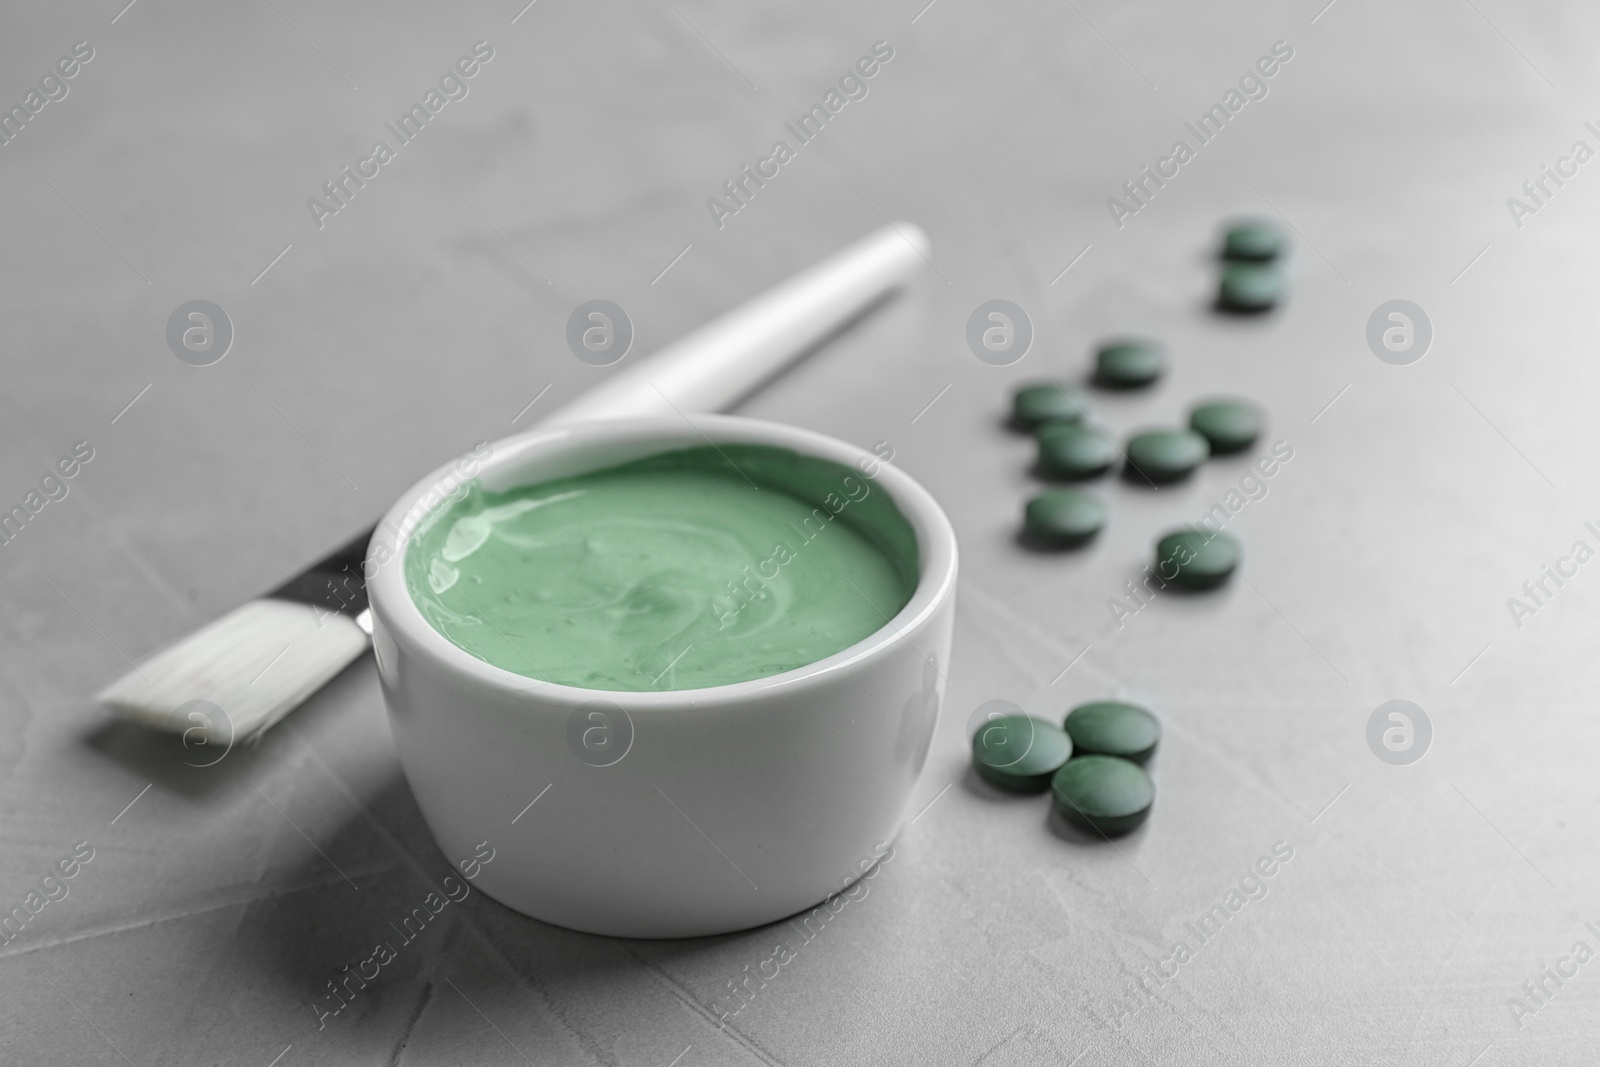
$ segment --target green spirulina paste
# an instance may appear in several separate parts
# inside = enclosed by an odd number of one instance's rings
[[[831,656],[882,628],[911,598],[920,572],[915,532],[885,492],[859,470],[771,446],[724,444],[664,452],[621,465],[499,493],[486,491],[475,481],[420,529],[405,552],[404,571],[410,595],[433,627],[471,655],[517,674],[548,682],[611,691],[679,690],[727,684],[778,674]]]

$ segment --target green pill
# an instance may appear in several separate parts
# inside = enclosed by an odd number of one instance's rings
[[[1036,431],[1039,472],[1049,477],[1070,480],[1082,480],[1096,477],[1106,472],[1116,459],[1115,447],[1103,433],[1083,422],[1065,423],[1053,422],[1044,424]]]
[[[1185,529],[1168,534],[1158,542],[1156,554],[1156,573],[1159,578],[1193,589],[1208,589],[1223,584],[1238,566],[1242,551],[1238,541],[1226,533],[1213,533],[1203,530]]]
[[[1239,261],[1271,261],[1282,255],[1286,247],[1286,240],[1282,230],[1272,222],[1259,219],[1247,219],[1234,222],[1225,232],[1222,255],[1225,259]]]
[[[1007,715],[985,722],[972,739],[973,765],[980,777],[999,788],[1016,793],[1041,792],[1050,785],[1051,778],[1072,756],[1072,743],[1065,731],[1049,722],[1026,715]]]
[[[1142,388],[1156,381],[1165,370],[1166,358],[1162,346],[1153,341],[1138,339],[1125,339],[1105,343],[1097,350],[1095,366],[1095,383],[1104,387],[1118,389]]]
[[[1057,547],[1076,547],[1092,539],[1104,527],[1108,508],[1098,495],[1085,489],[1060,488],[1041,492],[1027,502],[1024,512],[1024,530],[1027,537],[1037,543]]]
[[[1154,786],[1148,775],[1139,765],[1119,757],[1104,755],[1088,755],[1071,760],[1055,773],[1050,784],[1056,809],[1069,821],[1084,828],[1109,836],[1130,832],[1146,820],[1154,798]]]
[[[1076,387],[1064,382],[1038,382],[1021,387],[1014,393],[1012,417],[1014,423],[1021,428],[1030,429],[1048,422],[1077,422],[1088,416],[1089,408],[1086,398]]]
[[[1138,705],[1124,702],[1107,700],[1087,703],[1074,708],[1065,719],[1064,728],[1072,741],[1075,753],[1114,756],[1142,764],[1152,755],[1159,741],[1161,729],[1158,720],[1150,711]]]
[[[1233,262],[1225,266],[1222,273],[1219,292],[1219,304],[1223,309],[1238,312],[1259,312],[1269,310],[1279,302],[1285,289],[1284,275],[1275,265],[1268,263]]]
[[[1154,483],[1172,482],[1186,477],[1205,461],[1211,453],[1207,438],[1191,430],[1179,429],[1154,429],[1135,434],[1127,442],[1126,455],[1129,466]]]
[[[1196,405],[1190,412],[1190,428],[1205,437],[1209,443],[1212,454],[1234,453],[1249,448],[1256,440],[1262,428],[1263,420],[1260,410],[1254,405],[1242,400],[1216,399]]]

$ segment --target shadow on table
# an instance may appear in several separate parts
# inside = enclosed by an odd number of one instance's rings
[[[152,782],[157,788],[193,801],[219,801],[236,792],[249,790],[262,754],[258,747],[247,742],[227,746],[216,744],[205,746],[193,742],[186,746],[184,736],[109,717],[83,733],[79,741],[96,754],[127,769],[132,775]]]
[[[1028,805],[1044,802],[1040,799],[1048,794],[1030,794],[1009,792],[992,785],[980,776],[969,763],[960,780],[961,786],[970,796],[984,802],[998,805],[1003,804],[1023,804]]]
[[[253,959],[260,982],[281,985],[283,997],[306,1005],[306,1019],[312,1026],[401,1040],[428,1010],[446,1010],[476,1019],[473,1001],[498,989],[513,989],[549,1010],[534,1012],[548,1023],[614,989],[644,979],[712,1027],[718,1026],[717,989],[703,988],[687,976],[702,971],[726,978],[771,947],[775,925],[721,936],[678,940],[630,940],[574,932],[524,916],[476,890],[461,868],[439,852],[403,776],[397,770],[364,807],[350,811],[331,834],[304,827],[315,841],[287,873],[274,873],[287,887],[253,908],[237,930],[238,950]]]
[[[786,921],[717,937],[662,941],[627,940],[573,932],[526,917],[479,892],[456,862],[439,852],[399,766],[391,765],[357,784],[346,780],[337,753],[356,738],[354,703],[375,698],[370,677],[348,671],[255,746],[237,744],[220,760],[176,736],[111,719],[81,736],[84,747],[197,808],[200,837],[232,838],[225,850],[239,869],[221,879],[226,895],[237,898],[237,920],[206,963],[217,995],[292,1007],[284,1040],[327,1042],[366,1057],[378,1041],[398,1060],[408,1040],[426,1041],[425,1032],[480,1025],[479,1013],[508,991],[531,1010],[524,1020],[494,1019],[517,1035],[559,1030],[582,1045],[613,1023],[588,1018],[589,1007],[608,1000],[607,990],[631,985],[692,1014],[713,1031],[739,1003],[723,985],[770,955],[774,941],[790,929]],[[758,1053],[741,1024],[729,1023],[721,1038]],[[292,775],[268,785],[287,758],[297,764]],[[257,818],[225,817],[252,810]]]
[[[370,660],[360,657],[286,717],[287,727],[277,726],[263,733],[219,742],[206,742],[200,728],[181,733],[155,729],[119,718],[107,709],[100,709],[100,720],[81,734],[81,745],[153,784],[155,788],[184,799],[216,805],[241,792],[248,792],[261,776],[260,771],[280,757],[276,752],[284,743],[282,734],[294,732],[318,733],[331,727],[335,718],[349,714],[351,701],[361,699],[362,688],[375,686],[370,670],[362,667]]]
[[[1110,836],[1082,827],[1067,820],[1052,803],[1048,818],[1048,827],[1052,834],[1062,840],[1073,844],[1093,847],[1110,848],[1125,841],[1136,840],[1140,835],[1142,829],[1136,829],[1126,834]]]

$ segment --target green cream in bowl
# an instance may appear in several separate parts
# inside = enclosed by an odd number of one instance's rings
[[[540,921],[621,937],[680,938],[750,929],[808,910],[853,883],[886,856],[910,809],[933,739],[950,665],[958,568],[956,534],[932,495],[892,462],[852,444],[794,426],[718,414],[563,422],[486,444],[412,485],[381,520],[366,560],[374,652],[396,752],[416,804],[444,855],[454,861],[495,850],[473,887]]]
[[[887,494],[859,469],[780,447],[731,441],[663,451],[623,463],[492,493],[473,480],[460,498],[440,509],[416,532],[403,558],[406,589],[428,623],[452,643],[484,662],[542,682],[613,692],[670,691],[720,686],[776,675],[825,659],[880,631],[910,601],[920,576],[916,535]]]

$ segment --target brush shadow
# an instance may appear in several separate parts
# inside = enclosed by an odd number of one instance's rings
[[[185,737],[112,717],[88,729],[80,737],[78,742],[99,756],[121,766],[135,776],[151,781],[157,788],[192,801],[214,802],[241,791],[248,791],[253,768],[260,762],[260,752],[250,743],[235,743],[230,749],[221,745],[185,744]]]
[[[156,729],[116,717],[109,710],[101,709],[104,719],[82,732],[78,742],[95,754],[151,781],[156,788],[188,800],[213,803],[250,788],[250,783],[259,776],[254,772],[273,749],[273,728],[262,734],[233,738],[232,742],[204,743],[198,730],[183,734]],[[370,664],[370,656],[360,656],[286,717],[301,725],[310,725],[348,704],[347,687],[361,683],[357,665]]]

